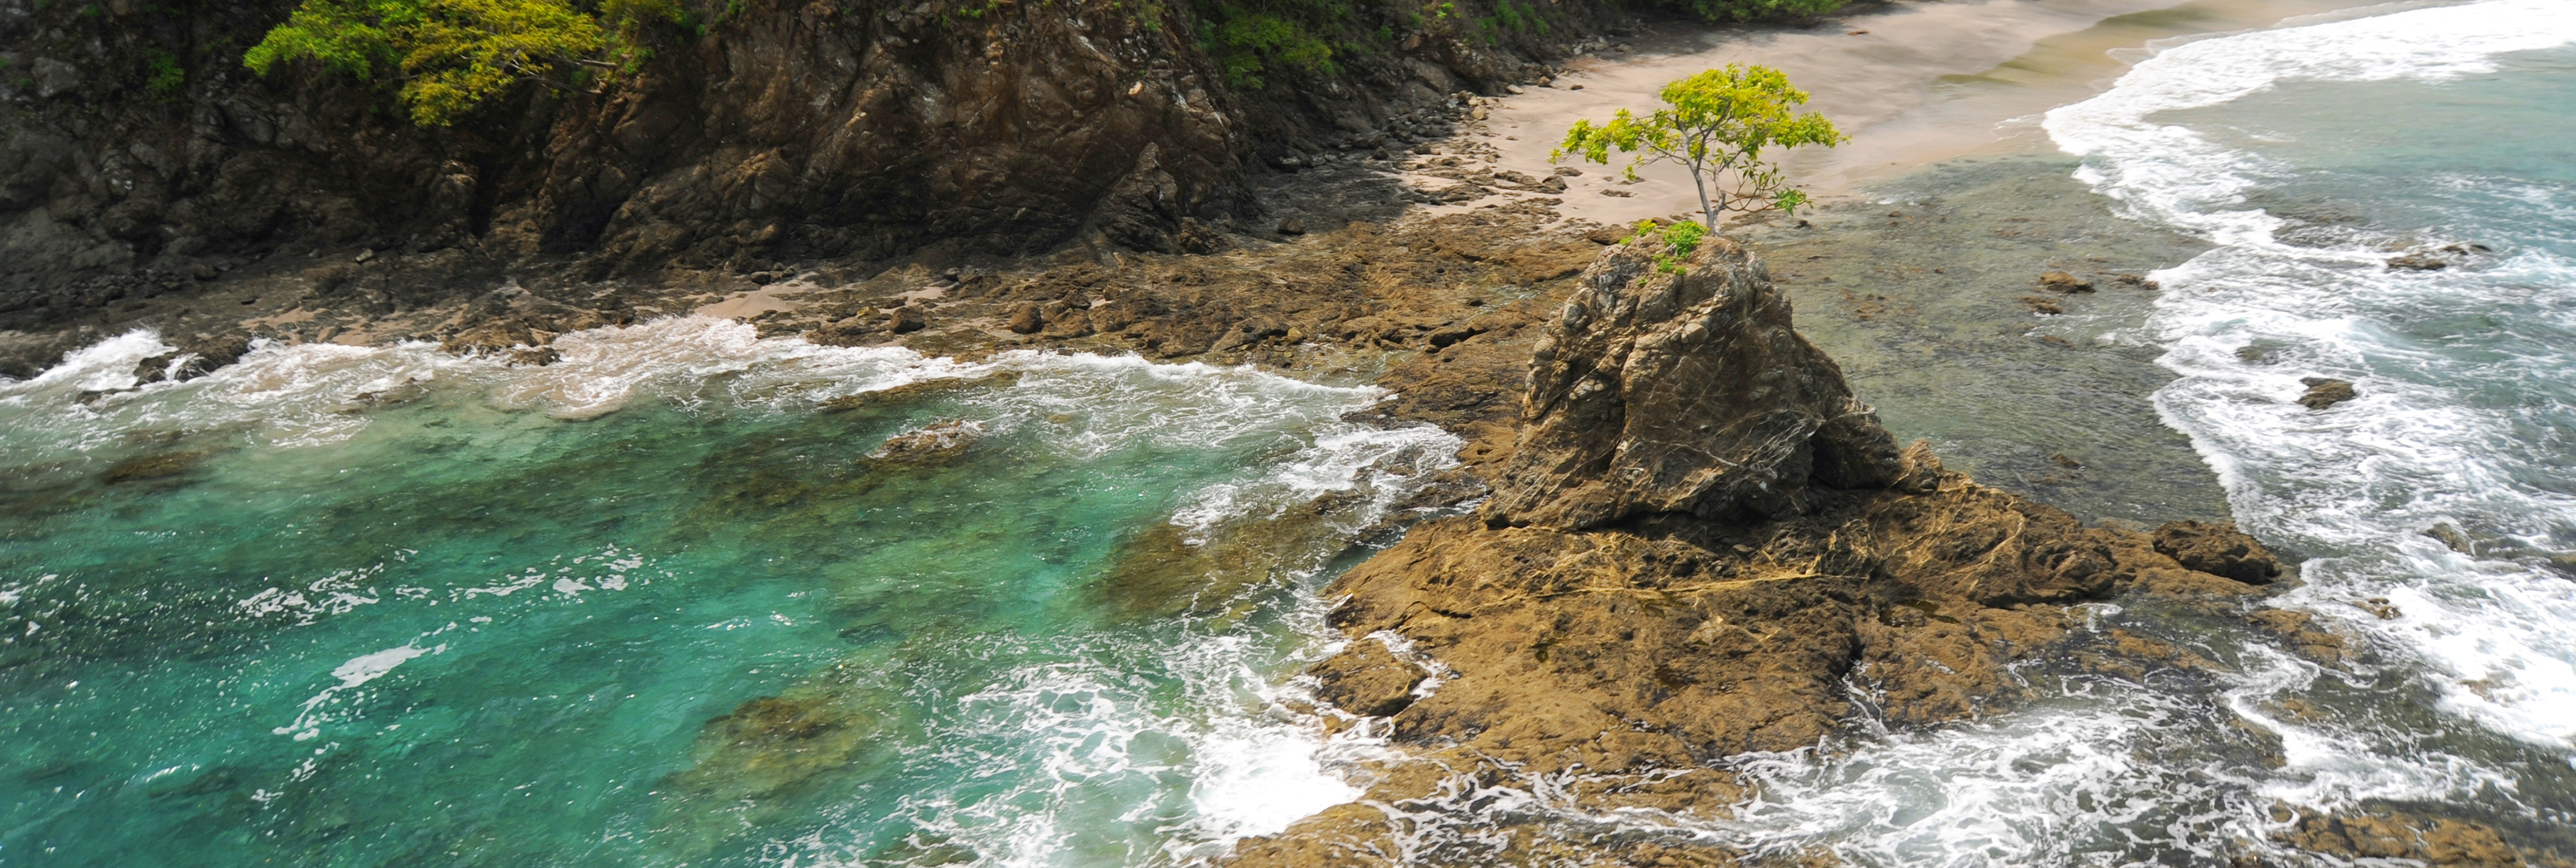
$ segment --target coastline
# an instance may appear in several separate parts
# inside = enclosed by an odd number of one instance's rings
[[[1320,383],[1381,385],[1397,394],[1368,420],[1435,423],[1465,439],[1460,468],[1419,506],[1453,507],[1481,496],[1517,448],[1532,348],[1624,222],[1671,211],[1671,180],[1651,178],[1629,197],[1601,196],[1608,172],[1589,165],[1564,194],[1516,188],[1498,172],[1545,173],[1526,164],[1544,118],[1579,115],[1549,101],[1619,92],[1601,80],[1655,78],[1653,62],[1619,68],[1576,62],[1558,84],[1591,82],[1583,92],[1540,88],[1479,104],[1489,118],[1407,160],[1411,173],[1355,157],[1257,181],[1298,230],[1247,232],[1215,254],[1142,254],[1080,249],[1042,260],[927,259],[876,272],[836,265],[678,276],[651,286],[556,275],[522,278],[480,266],[404,258],[405,274],[370,277],[366,261],[329,261],[235,292],[267,300],[241,330],[282,340],[379,344],[412,338],[546,366],[555,335],[685,313],[747,321],[768,335],[974,359],[1009,349],[1085,351],[1259,367]],[[1897,443],[1927,438],[1969,496],[2033,502],[2072,513],[2066,540],[2127,539],[2120,562],[2167,569],[2138,531],[2174,520],[2225,521],[2228,507],[2206,462],[2158,417],[2148,395],[2171,378],[2138,332],[2156,291],[2143,276],[2195,256],[2203,244],[2129,223],[2071,177],[2072,160],[2034,147],[2029,129],[1916,137],[2063,92],[2113,64],[2072,56],[2115,33],[2160,33],[2234,19],[2185,16],[2183,25],[2131,22],[2154,4],[2097,4],[2104,17],[2060,40],[2036,4],[2002,0],[1974,6],[1911,4],[1828,23],[1827,32],[1718,36],[1732,58],[1801,57],[1828,40],[1921,39],[1952,52],[1818,80],[1818,105],[1833,91],[1907,90],[1859,111],[1870,137],[1902,142],[1791,162],[1829,194],[1814,213],[1731,226],[1797,308],[1798,330],[1837,362],[1859,400],[1874,405]],[[2226,661],[2204,658],[2208,635],[2270,643],[2334,669],[2344,640],[2300,617],[2244,622],[2260,591],[2210,583],[2207,571],[2128,582],[2127,617],[2095,631],[2091,591],[2050,602],[1877,598],[1856,629],[1931,660],[1958,651],[1903,632],[1969,621],[1968,635],[2011,645],[2010,660],[1978,660],[1944,678],[1911,671],[1906,689],[1954,701],[1948,712],[1860,709],[1800,736],[1844,726],[1940,727],[2012,707],[2013,696],[1985,693],[2054,653],[2082,659],[2040,677],[2155,677],[2216,728],[2237,722],[2218,697]],[[1693,773],[1684,787],[1584,794],[1581,808],[1693,810],[1716,821],[1758,785],[1751,775]],[[2325,851],[2367,850],[2366,834],[2488,841],[2493,832],[2401,815],[2399,819],[2294,817],[2298,846]],[[386,319],[334,304],[407,281],[451,279],[498,287],[463,303]],[[1336,682],[1427,664],[1355,633],[1351,654],[1387,655],[1315,669]],[[2034,12],[1977,47],[1945,43],[1994,5]],[[1715,851],[1659,844],[1613,825],[1628,858],[1694,863]],[[2276,736],[2231,734],[2229,761],[2262,766],[2283,750]],[[1674,34],[1641,41],[1637,53],[1697,66],[1663,44],[1707,37]],[[2037,284],[2051,270],[2089,280],[2090,292],[2050,293]],[[1324,713],[1361,737],[1383,737],[1388,722]],[[1428,782],[1393,763],[1362,771],[1410,787]],[[1766,539],[1704,541],[1780,561]],[[1963,97],[1936,91],[1997,83],[2030,90]],[[1464,184],[1474,197],[1425,205],[1421,196]],[[2012,77],[2033,54],[2060,57],[2026,79]],[[1757,750],[1800,750],[1786,737],[1747,742]],[[220,320],[232,298],[217,298],[194,323]],[[2006,50],[2015,52],[1972,73],[1954,71]],[[1384,617],[1351,622],[1395,631],[1404,625]],[[203,345],[231,339],[214,331],[187,336]],[[2046,512],[2012,505],[1982,516]],[[2227,10],[2288,8],[2243,2]]]

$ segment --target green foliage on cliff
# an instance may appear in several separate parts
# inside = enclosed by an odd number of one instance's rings
[[[1613,151],[1631,154],[1624,172],[1632,180],[1639,164],[1660,161],[1679,162],[1689,170],[1701,201],[1705,228],[1715,232],[1723,211],[1754,212],[1778,208],[1789,212],[1809,201],[1803,193],[1787,186],[1776,164],[1761,157],[1765,149],[1818,145],[1832,147],[1849,139],[1818,113],[1794,114],[1794,107],[1805,103],[1809,95],[1791,86],[1783,73],[1771,67],[1731,64],[1722,70],[1711,70],[1667,84],[1658,96],[1667,106],[1641,118],[1621,108],[1606,125],[1578,119],[1550,158],[1552,162],[1571,156],[1607,165]]]
[[[175,54],[163,49],[150,49],[146,51],[145,89],[154,99],[164,102],[176,102],[181,98],[185,85],[186,75]]]
[[[1336,70],[1332,45],[1296,22],[1268,12],[1251,12],[1232,16],[1214,25],[1207,38],[1212,54],[1224,70],[1230,83],[1243,87],[1258,88],[1265,84],[1261,74],[1274,64],[1329,73]]]
[[[1333,0],[1203,0],[1194,5],[1202,23],[1199,30],[1202,46],[1223,70],[1230,85],[1257,90],[1268,83],[1264,75],[1280,69],[1338,73],[1337,48],[1326,34],[1338,34],[1351,20],[1355,10],[1350,4]]]
[[[331,72],[394,85],[416,124],[441,127],[522,80],[569,92],[631,69],[645,57],[636,37],[640,29],[654,21],[681,21],[679,0],[601,0],[587,10],[562,0],[307,0],[244,55],[244,65],[265,76],[282,61],[312,61]]]
[[[1832,13],[1845,4],[1846,0],[1665,0],[1669,5],[1689,12],[1708,22],[1742,22],[1777,19],[1808,20]]]

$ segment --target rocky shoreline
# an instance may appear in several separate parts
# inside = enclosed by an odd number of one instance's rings
[[[103,336],[150,327],[175,349],[138,366],[139,382],[199,376],[241,357],[258,341],[382,344],[410,339],[545,366],[558,334],[694,313],[752,321],[764,335],[972,357],[1018,348],[1256,365],[1310,379],[1388,387],[1379,420],[1434,423],[1466,439],[1461,468],[1423,506],[1474,510],[1420,524],[1328,587],[1347,646],[1309,671],[1323,725],[1384,740],[1392,752],[1360,771],[1367,795],[1235,848],[1231,864],[1837,864],[1829,853],[1753,853],[1604,820],[1634,810],[1722,820],[1753,791],[1727,760],[1750,751],[1800,751],[1868,726],[1927,729],[2005,712],[2030,699],[2030,672],[2202,679],[2222,667],[2171,636],[2092,624],[2088,606],[2111,600],[2192,628],[2247,630],[2329,669],[2368,655],[2303,614],[2258,605],[2297,580],[2260,544],[2222,524],[2097,522],[1947,470],[1925,444],[1902,450],[1834,363],[1790,326],[1788,300],[1759,256],[1714,239],[1667,273],[1655,241],[1556,216],[1550,179],[1477,170],[1473,151],[1442,136],[1478,118],[1480,94],[1547,76],[1546,58],[1629,23],[1604,13],[1551,39],[1473,51],[1427,39],[1333,100],[1235,102],[1173,44],[1092,71],[1103,81],[1150,69],[1147,97],[1186,108],[1122,124],[1107,172],[1024,154],[1007,175],[1110,178],[1104,187],[965,202],[950,213],[845,220],[801,241],[777,215],[852,208],[771,191],[856,185],[883,199],[969,200],[959,190],[886,187],[891,174],[968,175],[974,167],[873,163],[849,176],[811,174],[832,150],[807,141],[790,167],[776,153],[708,139],[634,149],[693,98],[728,98],[719,44],[689,72],[579,105],[522,105],[515,138],[394,146],[363,170],[428,179],[370,201],[335,171],[323,192],[224,188],[217,179],[259,171],[285,179],[352,146],[312,132],[352,117],[348,92],[216,93],[182,118],[134,116],[74,126],[56,94],[84,94],[78,76],[9,98],[0,122],[72,142],[6,166],[7,252],[19,255],[0,322],[0,374],[25,378]],[[2467,865],[2568,864],[2505,844],[2489,826],[2374,806],[2337,815],[2278,816],[2281,843],[2315,853]],[[782,695],[708,724],[708,743],[742,747],[791,737],[818,699]],[[864,45],[896,38],[968,54],[1034,20],[925,38],[925,19],[866,24]],[[78,149],[141,127],[174,141],[84,163]],[[2249,725],[2229,747],[2258,764],[2280,753],[2278,738]],[[253,204],[270,223],[231,231],[190,216]],[[1137,545],[1131,575],[1171,573],[1168,547]],[[200,230],[149,242],[109,225],[158,221]],[[997,250],[972,239],[1015,234],[1071,243]],[[785,29],[735,34],[732,49],[804,39]],[[1542,807],[1496,811],[1493,795],[1544,793]],[[905,147],[978,153],[975,141],[912,138]],[[1799,261],[1781,271],[1830,281],[1836,263]],[[352,120],[347,141],[412,135]],[[547,240],[578,223],[589,248],[570,253]],[[804,105],[799,92],[763,95],[749,112]],[[1888,221],[1945,220],[1938,208],[1904,206]],[[364,211],[420,201],[439,208],[375,219]],[[518,163],[488,154],[536,142],[541,159]],[[141,176],[143,198],[99,192]],[[1245,121],[1295,134],[1256,141]],[[1842,292],[1855,311],[1885,300]],[[1447,182],[1423,190],[1398,172]],[[2045,339],[2025,321],[2011,339]]]

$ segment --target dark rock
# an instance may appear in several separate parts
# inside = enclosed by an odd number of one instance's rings
[[[139,383],[157,382],[166,379],[183,381],[198,377],[235,362],[249,351],[249,338],[238,335],[212,336],[202,335],[176,342],[178,349],[137,362],[135,375]]]
[[[2063,294],[2078,293],[2088,293],[2095,290],[2091,282],[2064,271],[2050,271],[2042,274],[2038,280],[2039,287],[2044,290]]]
[[[1032,334],[1043,330],[1046,321],[1041,312],[1040,306],[1034,303],[1022,303],[1013,309],[1009,318],[1008,327],[1012,332],[1020,334]]]
[[[2352,383],[2344,380],[2327,378],[2303,378],[2302,383],[2310,388],[2295,401],[2312,410],[2324,410],[2336,404],[2356,398],[2357,393]]]
[[[1397,714],[1414,702],[1413,690],[1429,673],[1417,665],[1399,659],[1381,642],[1368,639],[1353,640],[1344,651],[1314,666],[1311,671],[1318,679],[1317,697],[1357,715],[1381,717]]]
[[[2441,522],[2424,531],[2423,535],[2442,542],[2446,547],[2455,552],[2474,556],[2476,554],[2474,541],[2459,529],[2447,522]]]
[[[1305,234],[1307,230],[1306,224],[1299,218],[1291,216],[1282,220],[1277,225],[1276,230],[1280,235],[1293,236]]]
[[[927,327],[927,314],[922,306],[909,304],[892,310],[891,331],[898,334],[902,334],[920,331]]]
[[[2257,541],[2237,529],[2232,522],[2212,524],[2186,520],[2164,524],[2154,532],[2154,550],[2172,558],[2185,568],[2224,577],[2247,584],[2269,584],[2282,573],[2277,559]]]
[[[1777,516],[1803,512],[1801,494],[1811,483],[1840,488],[1885,487],[1904,472],[1898,450],[1871,410],[1852,397],[1837,365],[1791,328],[1789,305],[1758,260],[1723,238],[1706,240],[1674,273],[1660,266],[1661,241],[1645,237],[1607,252],[1580,277],[1580,287],[1534,348],[1520,444],[1483,512],[1491,523],[1581,529],[1654,513],[1686,513],[1704,517]]]
[[[130,458],[112,465],[100,474],[99,481],[110,485],[127,482],[172,477],[188,472],[208,457],[207,453],[199,451],[178,451]]]
[[[2412,253],[2388,259],[2385,264],[2388,270],[2405,270],[2426,271],[2446,269],[2454,264],[2448,259],[2434,253]]]

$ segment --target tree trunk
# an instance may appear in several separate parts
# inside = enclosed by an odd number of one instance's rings
[[[1703,227],[1712,235],[1717,234],[1718,218],[1718,208],[1712,204],[1706,178],[1707,172],[1699,165],[1693,164],[1689,166],[1703,211]],[[1722,205],[1723,190],[1719,194]]]

